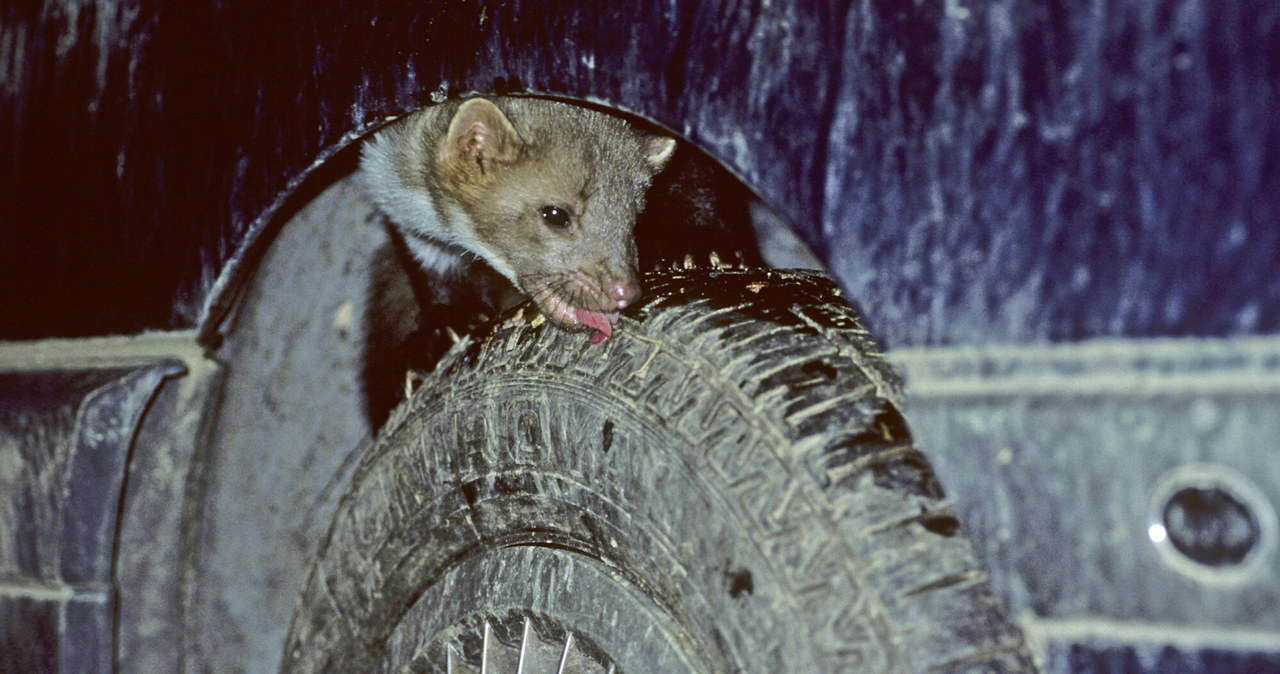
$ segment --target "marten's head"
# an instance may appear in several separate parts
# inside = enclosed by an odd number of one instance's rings
[[[540,99],[500,99],[500,105],[485,99],[470,99],[457,107],[436,147],[433,193],[442,216],[468,231],[455,242],[480,256],[535,302],[546,316],[563,327],[597,329],[596,338],[607,337],[619,311],[640,297],[633,228],[652,177],[663,167],[676,148],[674,139],[642,133],[616,117],[579,107]]]

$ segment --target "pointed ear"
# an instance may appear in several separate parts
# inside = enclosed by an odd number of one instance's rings
[[[513,163],[518,159],[523,143],[514,127],[498,107],[487,99],[475,98],[464,102],[454,114],[439,150],[438,159],[441,171],[465,180],[478,181],[490,178],[505,166]]]
[[[646,161],[655,174],[662,169],[673,154],[676,148],[676,141],[672,138],[661,136],[650,136],[646,145]]]

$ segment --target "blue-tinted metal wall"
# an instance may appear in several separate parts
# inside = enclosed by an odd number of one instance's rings
[[[211,295],[228,302],[227,260],[243,258],[282,195],[319,160],[386,117],[444,95],[515,90],[591,99],[643,114],[685,134],[739,170],[770,201],[793,219],[891,344],[1080,339],[1100,335],[1226,335],[1277,332],[1280,317],[1280,5],[1264,0],[900,2],[501,2],[245,3],[10,2],[0,17],[0,338],[95,334],[194,325]]]

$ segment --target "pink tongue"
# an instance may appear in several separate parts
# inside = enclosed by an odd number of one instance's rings
[[[617,313],[608,314],[577,308],[574,315],[578,322],[595,330],[589,340],[591,344],[596,345],[606,340],[611,336],[612,326],[618,317]]]

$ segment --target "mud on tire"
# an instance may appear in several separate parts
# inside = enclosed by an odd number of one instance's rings
[[[457,345],[386,425],[351,482],[293,619],[283,667],[287,671],[519,671],[532,671],[536,662],[572,664],[580,671],[669,672],[1033,671],[1033,661],[1020,633],[996,603],[935,477],[900,416],[901,386],[857,316],[826,276],[803,272],[713,270],[650,276],[646,296],[603,345],[519,315]]]

